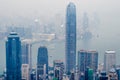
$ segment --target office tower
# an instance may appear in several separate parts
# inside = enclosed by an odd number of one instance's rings
[[[22,64],[22,80],[30,80],[29,73],[29,65],[27,64]]]
[[[76,62],[76,7],[74,3],[69,3],[67,7],[66,18],[66,47],[65,45],[66,50],[65,54],[66,58],[66,64],[65,62],[66,66],[66,72],[69,73],[75,68]]]
[[[38,50],[37,63],[37,80],[40,80],[42,78],[43,79],[44,77],[45,79],[48,73],[48,51],[46,47],[42,46],[41,47],[40,46]]]
[[[32,48],[31,40],[27,39],[23,39],[25,40],[22,40],[21,50],[22,56],[22,64],[28,64],[29,66],[29,77],[30,77],[32,70],[32,55],[31,46]],[[30,78],[28,79],[30,80]]]
[[[63,79],[64,69],[64,63],[60,60],[54,60],[53,64],[54,66],[54,77],[58,79],[58,80],[62,80]]]
[[[6,80],[21,80],[21,42],[19,37],[16,32],[12,32],[8,35],[6,43],[6,70],[7,76]]]
[[[88,62],[87,66],[91,68],[91,70],[92,68],[94,72],[96,72],[98,67],[98,52],[96,51],[88,51],[87,54],[88,52],[87,57],[87,64]]]
[[[108,76],[107,76],[105,71],[102,71],[100,75],[99,80],[108,80]]]
[[[85,50],[82,50],[78,51],[78,65],[80,72],[84,73],[87,67],[87,51]]]
[[[93,69],[87,68],[85,72],[85,80],[93,80]]]
[[[31,41],[27,39],[28,40],[24,40],[23,39],[21,48],[22,58],[22,64],[29,64],[29,66],[32,66],[32,56],[31,58],[32,54],[31,48],[32,46]]]
[[[105,52],[104,57],[104,69],[107,73],[111,68],[115,67],[116,62],[115,51],[111,51],[109,50]]]
[[[92,68],[95,73],[97,71],[98,61],[98,52],[96,51],[91,51],[82,50],[78,51],[78,65],[80,72],[84,73],[87,67],[91,68],[91,70]]]

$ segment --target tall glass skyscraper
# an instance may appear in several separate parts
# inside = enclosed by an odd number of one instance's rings
[[[66,64],[65,62],[66,66],[66,72],[68,73],[72,71],[75,67],[76,63],[76,7],[74,3],[70,2],[67,7],[66,18],[66,47],[65,45],[66,49],[65,55],[66,57]]]
[[[21,42],[19,37],[16,32],[12,32],[8,35],[6,43],[6,70],[7,78],[5,79],[10,80],[21,80]]]
[[[29,80],[30,80],[30,78],[31,76],[30,76],[32,71],[32,49],[31,49],[32,48],[31,40],[28,39],[24,39],[24,40],[23,39],[21,44],[21,54],[22,54],[22,67],[23,69],[22,72],[24,72],[24,68],[26,69],[28,67],[29,68],[29,73],[28,72]],[[22,74],[22,75],[24,75]],[[24,73],[25,74],[25,73]],[[23,77],[24,77],[24,76]]]
[[[92,69],[93,69],[94,72],[96,72],[98,67],[98,52],[96,51],[91,51],[81,50],[79,51],[78,52],[78,64],[80,72],[84,73],[85,71],[88,67]]]
[[[116,52],[115,51],[107,50],[106,52],[105,50],[104,59],[104,70],[108,73],[110,69],[115,68],[116,64],[115,66],[116,62]]]
[[[40,46],[38,50],[37,63],[37,80],[40,80],[45,78],[45,77],[48,73],[48,51],[46,47],[42,46],[41,47]]]

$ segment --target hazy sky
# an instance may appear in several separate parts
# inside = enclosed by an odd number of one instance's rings
[[[120,23],[120,4],[120,0],[0,0],[0,21],[5,21],[1,19],[5,17],[11,19],[16,19],[16,16],[18,20],[20,17],[29,18],[33,18],[31,19],[38,18],[46,18],[46,20],[50,20],[51,18],[57,14],[61,14],[65,16],[66,7],[69,2],[71,1],[75,3],[77,8],[77,18],[78,20],[82,17],[84,12],[87,12],[90,18],[95,13],[97,13],[101,22],[101,28],[105,33],[107,28],[108,30],[108,28],[114,32],[120,32],[118,31],[120,28],[119,29]],[[15,21],[14,23],[16,23]],[[116,31],[113,31],[114,30]]]
[[[105,15],[107,14],[108,15],[119,15],[120,11],[119,9],[120,7],[120,0],[0,0],[0,16],[9,16],[7,17],[14,16],[34,16],[47,15],[45,16],[50,15],[48,16],[53,15],[60,12],[64,12],[66,8],[66,5],[71,1],[75,3],[77,7],[78,12],[81,12],[86,11],[90,13],[95,12],[101,13]]]

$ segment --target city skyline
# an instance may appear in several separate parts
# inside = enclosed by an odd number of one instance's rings
[[[113,1],[115,2],[110,1],[110,4],[106,5],[106,1],[102,6],[100,5],[104,2],[98,1],[96,5],[96,6],[106,7],[102,10],[97,10],[101,8],[97,8],[99,7],[94,8],[91,6],[88,10],[88,6],[84,8],[80,8],[79,4],[79,2],[83,0],[78,1],[74,1],[70,0],[75,3],[73,4],[75,5],[71,5],[71,8],[68,8],[71,3],[71,2],[68,4],[69,1],[66,1],[62,7],[61,7],[60,6],[62,2],[60,4],[57,12],[56,8],[52,9],[48,9],[48,12],[54,10],[51,14],[51,17],[44,11],[40,14],[39,10],[36,16],[33,16],[34,8],[32,10],[31,8],[32,14],[31,13],[26,16],[26,12],[23,17],[23,13],[18,14],[14,13],[14,16],[10,13],[9,15],[9,11],[7,16],[4,16],[7,14],[2,15],[5,11],[2,12],[0,22],[0,30],[1,28],[0,35],[0,48],[2,49],[0,52],[0,56],[2,52],[2,56],[0,62],[2,65],[0,64],[0,73],[2,69],[5,73],[6,69],[4,70],[6,64],[5,63],[4,56],[8,56],[4,54],[3,53],[5,53],[5,46],[6,48],[4,41],[5,41],[7,36],[11,30],[11,26],[13,27],[12,31],[15,31],[20,35],[21,41],[25,39],[29,41],[29,40],[34,42],[30,44],[29,50],[27,48],[23,47],[23,49],[21,46],[21,50],[27,54],[24,55],[21,54],[24,60],[24,64],[22,64],[22,73],[25,69],[26,72],[23,76],[25,75],[30,75],[26,73],[28,73],[31,73],[31,69],[29,72],[30,67],[33,71],[35,67],[36,68],[37,59],[39,59],[37,56],[37,49],[41,46],[46,46],[48,50],[48,60],[49,64],[47,66],[52,67],[51,64],[53,64],[52,60],[62,60],[69,72],[73,70],[73,76],[71,75],[72,78],[77,75],[74,74],[75,65],[78,64],[79,60],[78,54],[80,54],[76,52],[82,49],[84,49],[90,51],[97,51],[99,54],[99,59],[93,55],[88,55],[94,57],[94,59],[87,58],[92,61],[96,64],[101,63],[105,63],[104,66],[107,65],[106,56],[103,58],[105,51],[113,50],[116,51],[115,56],[113,63],[114,63],[113,68],[117,68],[115,66],[119,65],[119,56],[120,58],[119,52],[120,54],[119,48],[120,34],[118,26],[120,25],[119,23],[119,19],[118,15],[112,15],[115,14],[119,14],[119,11],[115,10],[119,7],[117,3],[115,7],[109,7],[111,10],[108,9],[108,6],[114,5],[115,3],[120,1]],[[117,74],[119,74],[114,71],[114,69],[108,68],[110,69],[106,70],[108,75]],[[91,66],[88,70],[88,74],[89,73],[93,74],[94,70]],[[46,64],[42,66],[45,72],[46,70]],[[3,10],[6,10],[9,9],[4,6]],[[14,3],[8,3],[8,6],[12,5]],[[95,0],[91,0],[90,4],[94,4],[92,2]],[[43,1],[44,5],[45,3],[50,1]],[[88,2],[84,1],[83,3],[89,4]],[[16,9],[18,8],[22,5],[18,5],[20,6],[16,6]],[[4,1],[0,0],[4,3],[8,0]],[[72,55],[68,55],[69,53],[73,53]],[[58,71],[56,74],[58,75],[58,74],[59,70],[55,70]],[[93,75],[90,75],[92,80]],[[13,2],[17,5],[19,3]],[[115,78],[116,75],[111,76]],[[93,67],[96,68],[97,64]],[[11,9],[15,6],[14,4]],[[56,5],[52,5],[51,8],[54,6]],[[62,8],[60,12],[59,10],[59,9]],[[49,2],[47,4],[50,6]],[[86,8],[86,11],[83,10]],[[76,74],[79,75],[79,72]],[[64,8],[65,6],[66,4],[66,8]],[[17,10],[14,10],[13,10],[13,12]],[[30,19],[30,15],[32,15],[31,17]],[[6,49],[6,53],[8,52]],[[29,52],[29,56],[28,54],[28,50]],[[26,63],[28,64],[30,65],[26,65]],[[71,66],[67,66],[70,65],[71,63]],[[92,8],[94,9],[90,10]],[[36,0],[35,3],[37,2]],[[0,10],[1,12],[1,7]],[[24,8],[23,11],[24,13]],[[7,62],[7,57],[6,60]],[[109,64],[109,59],[108,62]],[[43,9],[44,10],[44,6]]]

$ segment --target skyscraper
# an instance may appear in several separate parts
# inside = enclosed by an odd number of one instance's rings
[[[64,69],[64,63],[60,60],[54,60],[53,64],[54,66],[54,77],[58,79],[58,80],[62,80],[63,79]]]
[[[27,64],[22,64],[22,70],[21,68],[22,72],[21,70],[22,74],[22,80],[30,80],[29,72],[30,74],[29,69],[29,65]]]
[[[26,40],[22,41],[21,51],[22,55],[22,64],[29,64],[29,65],[31,69],[32,63],[32,61],[31,54],[32,56],[31,51],[32,44],[28,41],[27,40],[25,41]]]
[[[116,62],[115,51],[111,51],[109,50],[105,52],[104,59],[104,69],[108,74],[108,72],[110,69],[115,67]]]
[[[75,68],[76,62],[76,7],[74,3],[70,2],[67,7],[66,18],[66,47],[65,45],[66,50],[65,54],[66,58],[66,62],[65,60],[66,64],[65,62],[66,66],[66,72],[69,73]]]
[[[98,68],[98,52],[93,50],[89,51],[87,51],[88,55],[87,54],[87,59],[88,65],[87,63],[88,67],[89,67],[94,70],[92,71],[95,72],[96,72]]]
[[[83,72],[84,73],[87,67],[86,62],[87,64],[87,51],[83,50],[79,50],[81,51],[78,51],[78,65],[80,72]]]
[[[87,67],[91,68],[91,70],[92,68],[95,73],[97,71],[98,63],[98,52],[96,51],[89,51],[82,50],[78,51],[78,64],[80,71],[84,73]]]
[[[30,80],[30,76],[32,71],[32,60],[31,47],[32,47],[31,40],[27,39],[23,40],[22,41],[21,49],[22,57],[22,65],[26,65],[26,63],[29,67],[28,66],[29,70],[29,74],[28,77],[29,75],[29,80]]]
[[[37,80],[41,80],[39,79],[43,78],[41,79],[45,78],[48,73],[48,51],[46,47],[42,46],[41,47],[40,46],[38,50],[37,63]]]
[[[19,37],[16,32],[12,32],[8,35],[6,43],[6,70],[7,78],[5,79],[10,80],[21,80],[21,42]]]

